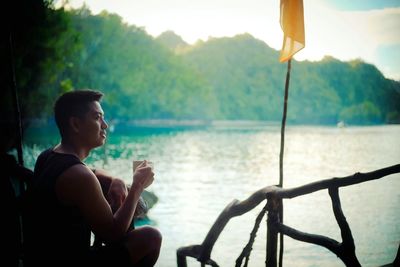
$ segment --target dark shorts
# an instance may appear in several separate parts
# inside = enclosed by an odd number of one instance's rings
[[[117,267],[133,266],[130,262],[130,257],[129,253],[127,249],[123,243],[113,243],[115,244],[110,244],[97,247],[91,247],[91,248],[85,261],[85,266],[96,267]]]

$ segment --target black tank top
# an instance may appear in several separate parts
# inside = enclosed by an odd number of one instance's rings
[[[33,183],[28,190],[28,197],[25,221],[25,234],[26,254],[28,262],[36,263],[40,266],[47,266],[53,264],[53,266],[71,264],[77,260],[90,249],[90,230],[80,213],[78,208],[66,206],[60,202],[56,194],[55,187],[57,180],[64,171],[76,164],[83,164],[80,159],[73,155],[54,152],[52,148],[42,152],[35,163]]]

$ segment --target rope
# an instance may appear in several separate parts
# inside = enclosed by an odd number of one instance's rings
[[[243,248],[242,252],[238,258],[237,258],[235,267],[239,267],[242,266],[242,262],[245,257],[246,259],[244,266],[245,267],[247,267],[251,251],[253,246],[257,231],[258,231],[260,223],[266,212],[267,208],[267,203],[262,210],[258,215],[256,219],[255,224],[252,231],[250,235],[250,238],[248,242],[244,248]]]

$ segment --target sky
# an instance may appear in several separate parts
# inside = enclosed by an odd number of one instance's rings
[[[230,37],[246,32],[263,41],[276,50],[281,50],[283,35],[279,22],[279,0],[69,0],[69,5],[75,8],[81,7],[84,2],[95,15],[104,10],[120,15],[126,23],[144,28],[147,33],[155,37],[167,30],[171,30],[182,37],[186,42],[192,44],[200,39],[205,41],[210,37]],[[300,61],[304,60],[317,61],[328,55],[344,61],[355,59],[361,59],[368,63],[374,64],[388,78],[400,80],[400,0],[303,0],[304,6],[306,45],[294,58]]]

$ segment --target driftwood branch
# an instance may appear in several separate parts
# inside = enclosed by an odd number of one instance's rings
[[[310,243],[325,247],[336,254],[337,249],[340,245],[340,243],[333,239],[320,235],[311,234],[296,230],[296,229],[290,227],[283,224],[279,224],[275,227],[277,227],[278,231],[290,237],[299,241]]]
[[[256,219],[256,221],[252,231],[250,235],[250,239],[247,244],[242,251],[242,252],[238,258],[237,258],[235,266],[238,267],[242,266],[242,262],[245,257],[245,262],[244,266],[247,267],[250,255],[252,248],[256,235],[257,232],[262,219],[263,218],[265,214],[267,209],[267,205],[265,205],[265,206],[259,214]]]
[[[341,231],[342,241],[336,253],[335,254],[348,266],[361,266],[356,256],[355,251],[355,246],[351,231],[346,219],[344,215],[342,210],[338,191],[338,187],[330,187],[329,190],[329,194],[331,198],[333,210],[336,219]]]
[[[340,187],[352,185],[365,182],[372,180],[379,179],[385,176],[396,173],[400,173],[400,164],[399,164],[366,173],[356,173],[352,175],[340,178],[334,178],[322,180],[304,185],[299,187],[288,189],[284,189],[277,187],[275,191],[268,192],[267,197],[272,194],[279,198],[288,198],[290,199],[299,196],[312,193],[320,190],[327,189],[330,187]]]
[[[350,228],[344,215],[342,210],[337,186],[329,188],[329,192],[332,202],[332,206],[334,214],[341,231],[342,243],[337,242],[337,241],[327,237],[326,236],[311,234],[299,231],[285,225],[281,224],[277,224],[278,231],[293,238],[297,240],[322,246],[328,249],[335,254],[344,262],[346,266],[361,266],[355,254],[355,249],[354,240]]]
[[[200,245],[192,245],[194,246],[190,246],[179,248],[177,251],[177,263],[179,267],[187,267],[187,263],[186,258],[187,256],[192,257],[197,259],[200,254],[202,250],[202,246]],[[211,266],[214,267],[219,267],[219,265],[214,261],[210,259],[206,260],[207,261],[202,262],[202,264],[206,264]]]
[[[267,193],[276,190],[274,186],[268,186],[257,191],[250,196],[250,197],[243,201],[234,200],[225,207],[225,208],[214,223],[203,242],[200,246],[198,245],[183,247],[178,250],[178,267],[186,267],[184,259],[187,255],[194,258],[203,263],[207,263],[210,258],[211,252],[215,243],[223,229],[232,217],[239,216],[251,210],[257,206],[260,202],[264,201]]]
[[[341,231],[342,243],[339,243],[334,240],[324,236],[310,234],[298,231],[282,224],[277,224],[278,231],[300,241],[316,244],[324,247],[328,249],[338,256],[345,264],[347,266],[361,266],[355,254],[355,246],[351,231],[343,212],[341,206],[338,190],[339,187],[352,185],[376,179],[378,179],[391,174],[400,172],[400,164],[392,166],[367,173],[357,173],[353,175],[341,178],[335,178],[323,180],[292,189],[284,189],[276,188],[276,191],[267,193],[267,197],[288,198],[293,198],[298,196],[312,193],[316,191],[328,188],[332,203],[332,206],[334,214]]]
[[[233,217],[239,216],[243,214],[248,212],[257,206],[261,202],[264,200],[267,193],[275,190],[275,186],[269,186],[259,190],[254,193],[247,199],[241,202],[237,200],[232,201],[223,211],[219,216],[216,221],[213,225],[202,244],[204,249],[200,255],[199,261],[209,259],[212,249],[217,239],[229,220]]]
[[[177,255],[178,267],[186,267],[186,256],[195,258],[203,264],[207,264],[213,266],[218,266],[217,263],[210,259],[211,252],[216,241],[226,225],[232,217],[240,216],[258,206],[263,200],[268,199],[268,206],[273,206],[268,208],[269,218],[275,213],[282,199],[286,198],[290,199],[299,196],[312,193],[324,189],[328,189],[331,196],[334,214],[341,231],[343,242],[341,243],[327,237],[305,233],[296,230],[280,223],[279,218],[268,223],[268,228],[276,228],[267,230],[272,234],[278,232],[282,232],[291,237],[298,240],[323,246],[337,255],[344,255],[349,253],[344,251],[349,249],[353,251],[354,243],[350,229],[344,216],[341,207],[338,192],[339,187],[347,186],[378,179],[391,174],[400,173],[400,164],[366,173],[356,173],[352,175],[340,178],[333,178],[315,182],[298,187],[289,189],[285,189],[275,186],[271,186],[265,187],[255,192],[247,199],[243,201],[234,200],[226,206],[212,226],[206,237],[201,245],[195,245],[178,248]],[[354,252],[350,252],[353,255],[341,256],[347,259],[343,260],[347,266],[360,266]],[[273,251],[272,255],[267,255],[267,262],[272,262],[271,265],[276,266],[276,246],[269,250]]]

